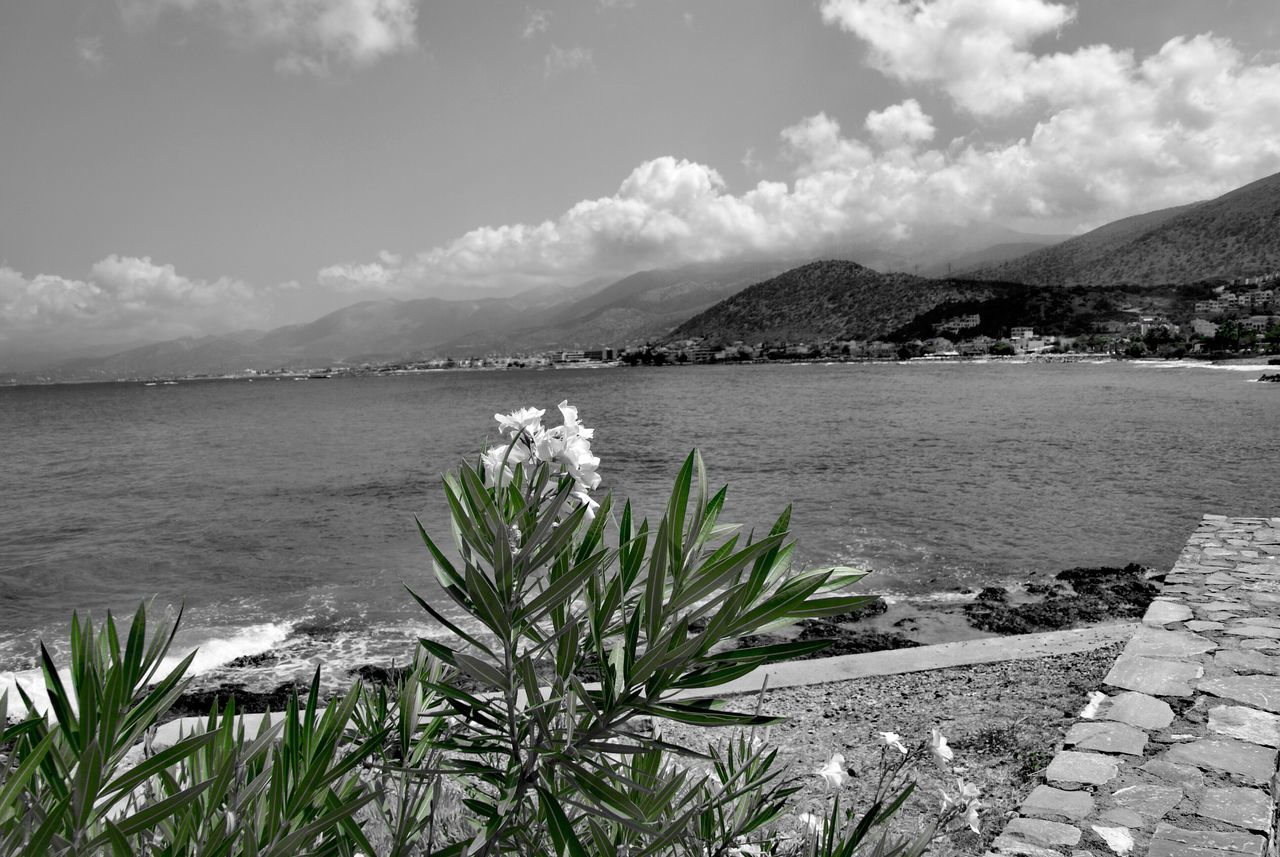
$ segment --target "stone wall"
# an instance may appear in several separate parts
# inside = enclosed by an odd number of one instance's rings
[[[1280,518],[1232,518],[1207,514],[1166,578],[1165,587],[1109,673],[1094,704],[1082,712],[1038,784],[993,844],[993,855],[1104,857],[1111,854],[1139,857],[1276,857],[1277,748],[1280,744],[1280,592]]]

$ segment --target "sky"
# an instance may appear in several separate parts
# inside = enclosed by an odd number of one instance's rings
[[[1077,233],[1122,216],[1208,198],[1280,170],[1280,6],[1269,0],[558,0],[43,0],[0,4],[0,354],[128,344],[304,321],[359,300],[437,296],[460,300],[746,254],[795,257],[817,247],[918,239],[940,224],[994,223],[1028,232]]]

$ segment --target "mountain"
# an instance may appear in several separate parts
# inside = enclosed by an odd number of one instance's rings
[[[1000,243],[953,257],[946,262],[932,265],[921,269],[921,275],[932,277],[940,277],[957,275],[983,267],[987,267],[1018,258],[1035,251],[1068,239],[1072,236],[1060,236],[1046,235],[1041,238],[1035,238]]]
[[[597,278],[571,287],[545,286],[508,297],[463,301],[436,298],[368,301],[339,309],[309,323],[196,338],[188,337],[102,354],[87,355],[18,375],[23,380],[84,380],[195,374],[215,374],[281,367],[307,368],[342,363],[387,362],[452,355],[464,356],[624,344],[660,337],[676,324],[730,294],[791,267],[790,261],[729,261],[638,273],[620,280]]]
[[[793,267],[795,261],[771,260],[735,261],[690,264],[679,268],[644,271],[624,278],[577,301],[552,307],[530,319],[535,323],[513,330],[486,329],[454,339],[441,350],[455,354],[518,353],[631,344],[661,338],[674,326],[732,294]]]
[[[944,304],[990,299],[999,288],[980,283],[929,279],[901,273],[882,273],[849,261],[822,261],[804,265],[742,291],[681,324],[668,336],[671,341],[699,337],[718,342],[830,341],[844,339],[876,339],[911,323],[917,316]]]
[[[1002,264],[985,267],[971,275],[980,279],[1021,282],[1036,285],[1188,284],[1210,279],[1248,276],[1280,270],[1280,172],[1232,191],[1213,200],[1143,214],[1119,220],[1062,243]]]

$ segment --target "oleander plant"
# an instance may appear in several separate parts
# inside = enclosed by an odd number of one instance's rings
[[[178,619],[150,623],[141,607],[124,635],[111,617],[102,625],[72,617],[68,667],[61,670],[40,646],[48,705],[0,696],[0,853],[8,855],[389,855],[575,857],[735,857],[763,855],[905,857],[924,853],[942,830],[978,823],[978,791],[964,781],[944,796],[933,821],[909,837],[894,832],[892,820],[914,789],[911,772],[920,760],[951,758],[941,735],[910,749],[894,733],[883,733],[879,770],[859,775],[875,785],[869,800],[842,806],[841,789],[850,774],[838,753],[817,773],[829,792],[826,812],[799,814],[793,803],[804,782],[769,744],[762,697],[750,711],[727,710],[715,698],[716,689],[767,664],[814,653],[824,640],[744,645],[737,642],[798,621],[846,613],[869,600],[846,591],[864,574],[851,568],[795,569],[787,510],[762,537],[720,521],[727,489],[711,492],[701,456],[692,452],[677,473],[664,514],[652,524],[599,490],[599,461],[575,407],[560,403],[560,425],[544,426],[545,411],[531,407],[496,416],[502,441],[443,478],[452,538],[441,544],[418,525],[443,597],[408,593],[451,637],[421,640],[408,668],[390,685],[354,685],[341,695],[322,700],[318,670],[309,689],[250,729],[231,703],[165,742],[156,727],[189,684],[192,656],[168,659]]]

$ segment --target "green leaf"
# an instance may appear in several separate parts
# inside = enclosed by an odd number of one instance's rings
[[[537,787],[542,808],[547,820],[547,828],[552,840],[557,857],[591,857],[578,838],[572,824],[553,794],[541,785]]]

